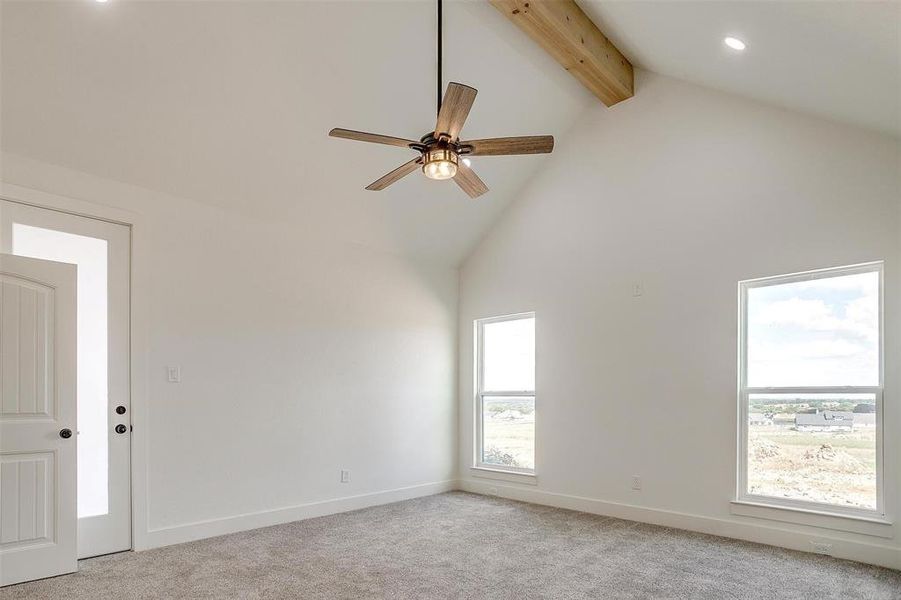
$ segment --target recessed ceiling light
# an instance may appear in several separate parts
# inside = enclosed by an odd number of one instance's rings
[[[105,3],[108,1],[106,0],[96,0],[96,2],[101,3]]]
[[[733,37],[725,37],[724,42],[727,46],[735,50],[740,51],[746,49],[746,44],[741,40],[737,38]]]

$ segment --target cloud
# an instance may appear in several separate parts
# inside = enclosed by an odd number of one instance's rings
[[[771,361],[838,358],[858,356],[867,353],[869,349],[857,343],[841,339],[828,339],[826,340],[815,340],[793,343],[781,343],[777,344],[767,343],[753,344],[749,346],[749,357],[756,361]]]
[[[843,317],[836,315],[836,306],[828,304],[823,299],[803,299],[797,297],[766,303],[754,310],[751,319],[751,324],[758,326],[770,326],[793,327],[812,332],[832,332],[837,335],[846,334],[873,342],[878,341],[878,303],[875,296],[863,296],[846,303]]]
[[[756,344],[749,347],[748,366],[748,383],[752,386],[822,386],[878,385],[878,351],[842,340],[822,340],[790,344]]]
[[[878,381],[879,297],[878,275],[873,272],[855,275],[769,286],[749,295],[748,314],[748,336],[749,384],[757,386],[814,385],[875,385]]]

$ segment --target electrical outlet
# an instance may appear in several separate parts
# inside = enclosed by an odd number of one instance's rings
[[[632,490],[640,491],[642,488],[642,481],[640,476],[633,476],[632,478],[632,482],[631,486]]]
[[[341,483],[349,483],[350,481],[350,471],[348,470],[341,470],[340,479]]]
[[[832,548],[832,544],[828,543],[811,541],[811,545],[815,553],[825,555],[831,555]]]
[[[180,366],[167,366],[167,378],[168,382],[173,383],[179,383],[181,378]]]
[[[643,285],[640,281],[632,284],[632,293],[633,297],[639,297],[643,295]]]

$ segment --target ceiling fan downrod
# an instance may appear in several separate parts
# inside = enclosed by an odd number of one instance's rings
[[[442,0],[437,0],[437,114],[440,114],[443,88],[442,81],[442,17],[443,9]]]

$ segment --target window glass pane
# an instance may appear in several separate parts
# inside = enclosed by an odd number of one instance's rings
[[[483,324],[483,389],[487,391],[533,391],[535,384],[535,319],[535,317],[488,323]]]
[[[107,287],[107,241],[100,239],[14,223],[13,228],[13,253],[20,256],[77,264],[77,426],[78,430],[77,459],[77,512],[78,518],[108,514],[108,434]]]
[[[748,427],[748,493],[758,495],[873,510],[877,508],[876,434],[877,429],[876,398],[874,394],[751,394],[749,400]]]
[[[497,397],[485,396],[482,403],[483,413],[483,451],[482,462],[486,464],[534,469],[534,440],[535,422],[534,397]]]
[[[747,384],[752,387],[803,386],[879,386],[879,275],[876,271],[811,280],[749,288],[747,300]]]

